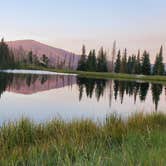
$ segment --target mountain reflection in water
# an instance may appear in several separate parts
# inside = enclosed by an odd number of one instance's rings
[[[74,76],[59,75],[55,76],[51,75],[30,75],[24,74],[26,75],[20,74],[0,74],[0,83],[1,81],[0,88],[0,94],[1,94],[5,91],[13,92],[23,94],[31,94],[39,92],[46,91],[53,89],[61,88],[67,86],[71,86],[76,83],[76,77]]]
[[[137,102],[138,98],[140,102],[145,102],[148,92],[150,92],[152,96],[152,100],[155,106],[155,109],[157,112],[158,108],[158,102],[159,104],[161,94],[162,94],[164,85],[160,84],[153,84],[145,82],[127,81],[112,80],[96,79],[82,78],[74,76],[60,75],[55,76],[49,75],[30,75],[9,74],[1,73],[0,76],[0,96],[6,91],[20,94],[29,95],[39,92],[48,91],[48,90],[62,88],[67,86],[71,86],[76,84],[78,93],[78,100],[81,102],[84,97],[85,99],[85,97],[90,99],[95,97],[98,103],[99,101],[100,103],[100,99],[105,97],[106,92],[110,94],[105,98],[109,98],[109,106],[111,107],[113,98],[116,101],[120,101],[120,104],[124,104],[123,103],[125,99],[124,96],[128,96],[133,98],[134,105]]]

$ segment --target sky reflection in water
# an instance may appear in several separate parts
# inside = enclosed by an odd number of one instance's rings
[[[148,112],[159,111],[165,111],[166,103],[165,85],[159,84],[154,84],[142,82],[136,82],[126,81],[95,79],[79,78],[75,76],[57,75],[58,76],[48,75],[30,75],[8,74],[2,73],[4,74],[0,74],[0,92],[1,96],[0,101],[0,124],[10,121],[17,120],[23,117],[29,118],[35,122],[44,122],[56,118],[60,118],[64,120],[81,119],[89,118],[95,120],[103,120],[108,115],[114,113],[123,117],[126,117],[136,112],[140,112],[144,111]]]

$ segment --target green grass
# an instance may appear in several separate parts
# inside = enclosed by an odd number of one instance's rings
[[[43,70],[55,72],[68,73],[74,74],[78,74],[79,77],[95,78],[100,79],[111,79],[128,80],[137,80],[153,82],[160,83],[166,83],[166,76],[146,76],[140,75],[126,74],[118,73],[120,74],[115,73],[103,72],[93,72],[77,71],[72,71],[70,70],[49,68],[41,67],[39,65],[39,67],[31,65],[32,66],[21,66],[20,69],[26,69],[39,70]]]
[[[113,116],[106,118],[105,124],[97,124],[89,120],[75,121],[66,123],[57,119],[44,124],[36,124],[26,119],[20,121],[15,123],[10,123],[3,125],[0,129],[0,165],[74,165],[165,165],[166,161],[166,115],[160,114],[159,113],[146,116],[142,114],[138,114],[130,118],[126,121],[124,121],[120,118]]]

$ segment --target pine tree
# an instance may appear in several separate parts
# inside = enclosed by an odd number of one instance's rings
[[[10,48],[9,53],[10,60],[9,63],[10,68],[14,68],[16,66],[15,61],[14,54],[12,50]]]
[[[86,69],[87,71],[91,71],[92,69],[92,63],[91,65],[92,61],[92,51],[90,51],[87,59],[86,64],[87,68]]]
[[[136,65],[136,56],[134,55],[132,55],[131,60],[131,66],[132,64],[131,70],[131,74],[135,74],[137,72],[135,71]]]
[[[156,75],[164,75],[165,72],[163,60],[163,48],[161,45],[160,51],[158,55],[156,57],[155,63],[153,69],[153,74]]]
[[[85,68],[87,68],[86,63],[87,60],[86,55],[86,50],[85,45],[83,45],[82,50],[82,54],[80,60],[79,59],[77,70],[84,71],[88,70]]]
[[[125,49],[124,54],[122,58],[122,60],[120,70],[121,73],[126,73],[127,69],[127,49]]]
[[[150,54],[146,52],[148,51],[144,51],[142,58],[142,74],[146,75],[150,75],[151,73],[151,65],[149,55]]]
[[[115,64],[115,73],[119,73],[120,72],[121,60],[121,54],[119,49],[117,56],[117,58]]]
[[[158,74],[160,75],[164,75],[165,73],[165,69],[163,61],[163,47],[161,46],[159,54],[159,63],[160,61],[159,65],[159,69]]]
[[[159,55],[157,53],[156,57],[155,62],[153,69],[153,75],[158,75],[158,71],[159,59]]]
[[[127,66],[127,73],[130,74],[131,74],[132,68],[132,57],[130,56],[128,57]]]
[[[140,51],[139,49],[136,61],[135,72],[137,74],[141,74],[141,64],[140,55]]]
[[[28,54],[28,60],[29,64],[33,64],[33,54],[31,50]]]
[[[97,71],[100,72],[108,72],[107,63],[106,53],[104,51],[102,46],[101,49],[99,51],[97,59]]]
[[[12,58],[10,56],[10,52],[7,44],[5,43],[3,37],[0,43],[0,68],[9,68],[12,66],[9,66],[13,63],[15,62],[12,62]]]
[[[93,50],[91,51],[90,52],[88,56],[87,63],[87,70],[90,71],[96,71],[96,59],[95,50]]]

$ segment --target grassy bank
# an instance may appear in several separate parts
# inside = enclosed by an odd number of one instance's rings
[[[99,78],[106,79],[111,79],[128,80],[139,80],[153,82],[166,83],[166,76],[147,76],[139,75],[125,74],[109,73],[103,72],[105,73],[99,72],[87,72],[79,71],[63,70],[51,68],[40,67],[32,66],[25,66],[27,67],[23,66],[25,67],[20,67],[20,69],[28,69],[39,70],[43,70],[55,72],[68,73],[77,74],[81,77],[97,78],[101,79]]]
[[[164,165],[166,162],[166,115],[158,114],[154,114],[146,116],[140,114],[132,117],[125,122],[118,118],[112,116],[107,119],[105,123],[101,125],[97,125],[93,122],[88,120],[82,121],[75,121],[68,123],[61,121],[55,120],[46,124],[37,125],[25,119],[20,121],[20,122],[3,125],[0,129],[0,165],[104,165],[157,165]]]

